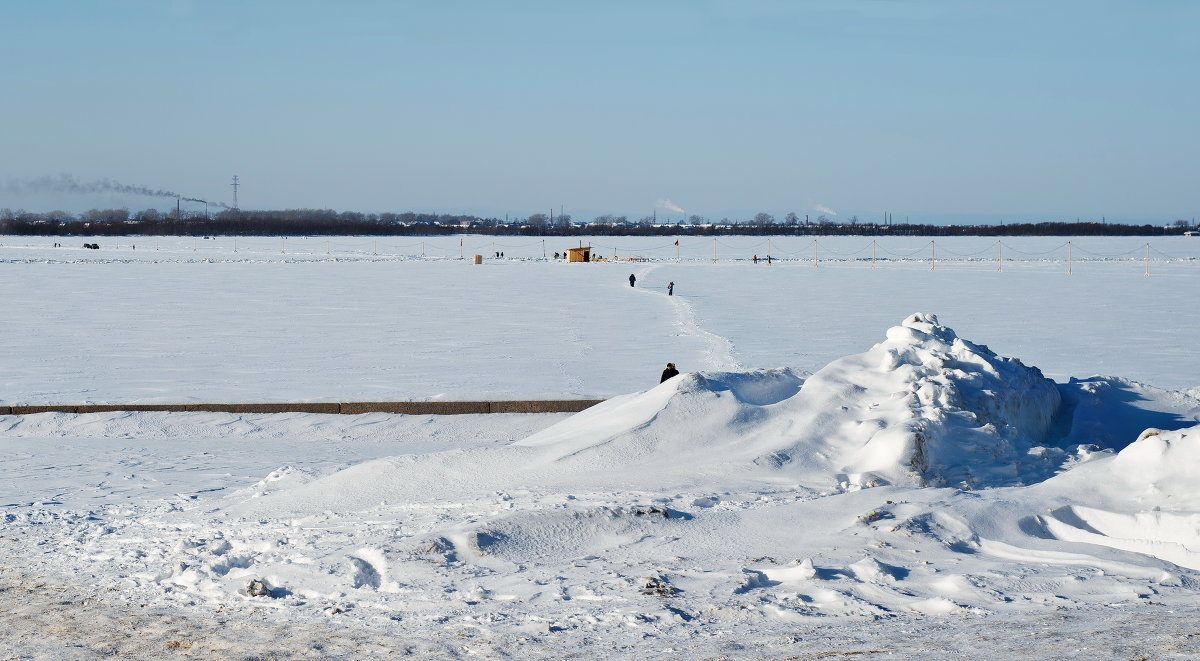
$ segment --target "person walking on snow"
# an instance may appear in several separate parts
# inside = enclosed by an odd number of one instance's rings
[[[674,364],[675,363],[667,363],[666,367],[663,371],[661,376],[660,383],[664,382],[669,379],[678,375],[679,373]]]
[[[673,295],[673,288],[674,284],[672,280],[668,285],[667,287],[669,296]]]
[[[634,287],[635,285],[636,278],[634,274],[630,274],[629,279],[629,283],[631,287]]]

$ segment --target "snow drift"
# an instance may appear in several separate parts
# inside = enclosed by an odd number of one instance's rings
[[[961,338],[930,314],[914,314],[887,332],[885,340],[863,353],[835,361],[808,378],[788,368],[742,372],[704,372],[681,375],[645,392],[616,397],[506,447],[405,456],[377,460],[256,499],[238,508],[248,515],[358,510],[381,502],[418,501],[501,489],[566,485],[647,490],[680,489],[702,484],[751,484],[782,489],[805,487],[825,492],[881,485],[949,485],[969,488],[1020,483],[1035,458],[1028,450],[1045,442],[1061,400],[1057,388],[1036,369]]]
[[[1048,481],[1036,490],[1050,493],[1062,504],[1045,515],[1037,515],[1036,520],[1048,536],[1061,540],[1109,547],[1156,557],[1184,567],[1200,570],[1200,495],[1195,488],[1196,475],[1200,469],[1200,427],[1194,426],[1187,429],[1167,432],[1149,428],[1133,443],[1114,456],[1100,456]]]

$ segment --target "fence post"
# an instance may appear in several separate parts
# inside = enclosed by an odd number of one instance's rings
[[[871,267],[872,269],[876,268],[876,240],[873,239],[872,244],[872,250]]]
[[[813,238],[813,265],[815,269],[819,266],[819,262],[817,241]]]
[[[1002,240],[997,240],[998,247],[998,272],[1002,272],[1003,270]]]
[[[1145,243],[1144,267],[1144,271],[1143,275],[1144,277],[1149,275],[1148,269],[1149,249],[1149,243]]]
[[[1067,248],[1068,246],[1068,269],[1067,273],[1071,275],[1073,271],[1072,256],[1072,242],[1068,240]]]
[[[936,240],[931,240],[932,251],[931,256],[931,266],[930,270],[936,270]]]

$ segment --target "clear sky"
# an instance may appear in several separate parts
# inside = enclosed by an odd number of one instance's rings
[[[77,211],[95,206],[172,207],[175,201],[132,195],[71,193],[28,182],[65,173],[84,183],[105,179],[230,203],[232,175],[241,176],[241,207],[529,215],[561,207],[578,220],[604,213],[679,217],[678,209],[710,218],[829,213],[878,221],[885,210],[916,222],[1096,219],[1166,221],[1200,216],[1200,3],[1192,0],[811,0],[612,1],[156,0],[7,0],[0,5],[0,207]]]

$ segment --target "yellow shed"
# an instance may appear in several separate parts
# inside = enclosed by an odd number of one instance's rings
[[[588,262],[592,261],[592,257],[591,246],[585,246],[587,247],[571,248],[567,249],[567,262]]]

